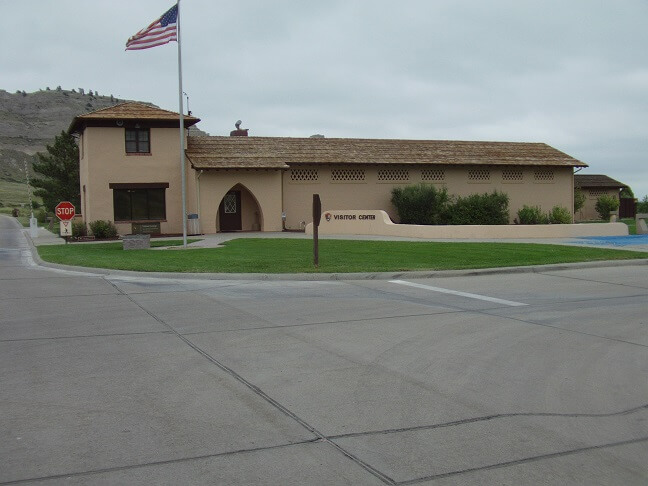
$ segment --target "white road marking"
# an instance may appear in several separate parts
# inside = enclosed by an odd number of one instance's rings
[[[421,284],[400,280],[391,280],[390,283],[398,284],[432,291],[442,293],[475,299],[516,307],[529,305],[528,304],[490,297],[482,295],[452,290]]]

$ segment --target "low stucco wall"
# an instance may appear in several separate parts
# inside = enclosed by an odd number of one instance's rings
[[[354,210],[344,211],[323,211],[318,234],[399,236],[404,237],[438,239],[501,239],[524,238],[563,238],[589,236],[621,236],[628,235],[628,226],[622,223],[557,224],[549,225],[472,225],[450,226],[414,225],[394,224],[386,212],[381,210]],[[306,227],[306,234],[312,234],[314,226],[310,222]]]

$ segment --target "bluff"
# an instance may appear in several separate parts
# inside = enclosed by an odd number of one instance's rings
[[[60,88],[48,89],[30,93],[22,91],[11,93],[0,89],[0,180],[21,182],[25,180],[24,169],[26,163],[31,171],[31,164],[36,153],[44,151],[46,146],[52,143],[55,136],[67,129],[75,116],[111,106],[122,101],[110,95],[100,95],[90,90],[77,89],[65,90]]]
[[[29,93],[22,91],[10,93],[0,88],[0,205],[24,204],[27,199],[25,168],[30,172],[30,178],[34,176],[32,165],[38,152],[44,152],[60,132],[68,129],[74,117],[130,100],[119,99],[111,95],[99,95],[96,91],[79,88],[68,90],[58,87],[52,89],[48,88]],[[207,135],[195,128],[191,135]],[[155,106],[151,103],[140,101],[138,102]]]

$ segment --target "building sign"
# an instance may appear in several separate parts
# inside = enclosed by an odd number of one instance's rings
[[[359,214],[355,213],[345,214],[332,214],[328,212],[324,215],[327,222],[336,221],[347,221],[351,222],[358,221],[371,221],[376,220],[375,214]]]
[[[161,233],[161,228],[159,222],[155,223],[132,223],[132,234],[151,234],[156,235]]]

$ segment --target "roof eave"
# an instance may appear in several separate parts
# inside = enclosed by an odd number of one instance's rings
[[[108,122],[114,122],[117,120],[122,120],[125,118],[117,118],[111,119],[107,118],[103,119],[84,119],[80,117],[75,117],[68,128],[68,133],[72,134],[75,133],[80,133],[88,127],[91,126],[106,126]],[[150,123],[164,123],[173,125],[179,122],[179,118],[175,120],[169,119],[133,118],[126,119],[131,122]],[[190,118],[185,117],[183,121],[184,123],[184,128],[187,129],[201,121],[199,118],[192,117]]]

